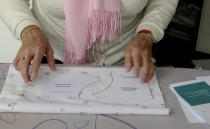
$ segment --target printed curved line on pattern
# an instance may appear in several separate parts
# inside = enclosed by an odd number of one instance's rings
[[[129,123],[118,118],[113,117],[113,116],[102,114],[99,115],[96,115],[95,122],[95,129],[97,129],[97,124],[98,116],[106,117],[107,118],[114,120],[123,124],[132,129],[138,129]]]
[[[65,129],[68,129],[68,126],[66,122],[62,120],[58,119],[47,119],[49,120],[45,120],[39,123],[32,128],[32,129],[36,129],[41,125],[50,121],[56,121],[62,123],[65,127]]]
[[[16,120],[16,114],[14,113],[4,113],[0,114],[0,120],[1,120],[6,123],[11,125],[15,124]],[[5,115],[10,115],[10,119],[12,116],[12,121],[10,121],[6,119],[3,117]]]
[[[113,76],[111,76],[112,78],[111,82],[104,90],[91,94],[94,95],[95,95],[105,91],[109,89],[113,83],[114,79],[113,81]]]
[[[80,98],[82,91],[88,87],[93,84],[101,81],[100,79],[97,80],[92,82],[88,84],[84,87],[82,88],[78,94],[79,99]]]
[[[101,82],[101,79],[98,79],[98,80],[90,83],[80,90],[79,94],[77,95],[80,97],[82,92],[87,88],[92,87],[90,86],[96,83]],[[103,92],[109,89],[113,83],[114,79],[113,81],[113,77],[111,74],[111,83],[104,89],[95,93],[90,94],[93,95],[95,95]]]

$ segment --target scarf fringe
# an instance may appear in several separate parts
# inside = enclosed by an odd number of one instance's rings
[[[89,22],[89,26],[88,33],[89,33],[88,40],[88,48],[90,48],[93,43],[103,43],[106,41],[110,42],[114,40],[115,39],[117,35],[121,30],[120,25],[121,27],[121,17],[120,12],[116,11],[111,11],[97,10],[93,10],[91,16],[88,21]]]
[[[84,58],[77,60],[76,58],[76,54],[73,52],[71,52],[67,50],[65,50],[64,53],[64,64],[85,64],[86,63],[86,59],[85,55]]]
[[[91,16],[88,20],[88,34],[86,42],[87,43],[83,45],[87,45],[87,49],[91,49],[94,45],[94,44],[99,47],[94,48],[96,49],[97,52],[100,49],[99,46],[99,43],[103,44],[106,41],[110,42],[114,40],[119,32],[121,31],[121,17],[120,12],[116,11],[111,11],[97,10],[93,10]],[[86,53],[83,58],[79,59],[76,58],[77,56],[74,51],[74,49],[70,49],[72,50],[65,50],[64,53],[64,63],[67,64],[85,64],[86,62]],[[95,50],[93,50],[93,56],[95,56]],[[85,49],[84,51],[86,51]]]

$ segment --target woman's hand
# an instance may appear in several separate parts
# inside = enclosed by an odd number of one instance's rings
[[[155,70],[155,66],[154,62],[151,61],[152,57],[152,49],[153,41],[151,37],[148,34],[144,33],[140,33],[129,43],[126,49],[125,56],[125,64],[127,71],[130,71],[132,67],[134,67],[134,71],[137,78],[139,75],[140,67],[142,67],[143,72],[142,78],[141,76],[142,80],[140,80],[144,83],[149,82],[153,76]]]
[[[18,52],[14,61],[13,62],[14,66],[21,74],[25,82],[26,83],[35,79],[38,73],[38,72],[43,56],[46,55],[48,62],[49,67],[53,70],[55,71],[56,70],[55,66],[53,50],[50,45],[47,38],[44,35],[38,27],[34,26],[29,26],[24,29],[21,34],[22,41],[22,45]],[[33,61],[32,66],[31,74],[29,74],[29,70],[31,63],[31,61]]]

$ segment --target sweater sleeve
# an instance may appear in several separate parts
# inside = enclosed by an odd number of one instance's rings
[[[32,14],[32,13],[29,8],[29,0],[0,0],[0,17],[2,20],[6,25],[12,33],[17,39],[20,39],[20,35],[23,29],[28,26],[33,25],[40,26],[39,22],[36,20]]]
[[[176,10],[178,3],[179,0],[149,0],[149,1],[146,8],[145,9],[145,13],[143,18],[140,24],[137,29],[137,33],[141,30],[150,30],[152,34],[153,38],[155,41],[156,42],[160,41],[164,36],[164,31],[167,27],[176,11]]]

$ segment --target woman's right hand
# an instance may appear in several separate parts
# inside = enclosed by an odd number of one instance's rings
[[[46,55],[49,67],[54,71],[56,70],[54,58],[53,50],[48,40],[39,28],[35,26],[29,26],[24,29],[21,34],[22,44],[22,45],[18,52],[14,61],[13,62],[15,69],[19,71],[20,72],[25,83],[29,82],[35,79],[38,73],[39,68],[42,61],[43,56]],[[32,61],[33,61],[32,66],[31,74],[29,74],[29,69]]]

